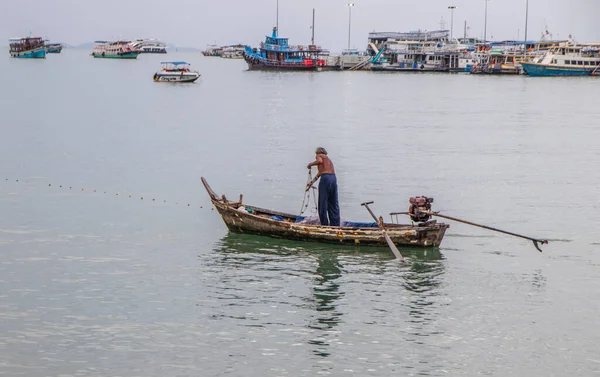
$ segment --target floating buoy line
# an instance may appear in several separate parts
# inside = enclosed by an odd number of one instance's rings
[[[167,204],[171,204],[194,208],[198,208],[202,209],[205,207],[201,205],[197,206],[192,206],[189,202],[173,200],[169,200],[152,197],[146,197],[142,195],[127,194],[123,194],[118,192],[112,192],[104,190],[93,189],[89,188],[86,189],[82,187],[78,186],[48,183],[44,183],[42,187],[57,187],[61,189],[72,191],[85,192],[91,192],[99,194],[103,194],[107,196],[124,196],[128,198],[150,202],[155,202]],[[12,182],[17,183],[32,184],[27,180],[13,179],[5,178],[5,182],[10,183]],[[211,210],[215,211],[212,206],[210,206]]]

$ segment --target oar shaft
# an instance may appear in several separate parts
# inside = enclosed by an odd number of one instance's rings
[[[366,208],[375,221],[375,222],[379,224],[379,220],[378,219],[371,209],[370,209],[368,205],[365,205]]]
[[[379,220],[368,205],[373,203],[372,201],[370,202],[362,203],[371,215],[377,224],[383,235],[385,240],[395,257],[401,261],[405,261],[402,255],[387,233],[383,224],[383,221],[379,221]]]

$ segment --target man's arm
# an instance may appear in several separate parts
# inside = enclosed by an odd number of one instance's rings
[[[308,191],[312,186],[320,177],[321,173],[319,171],[310,183],[308,183],[305,191]]]
[[[307,167],[309,170],[312,166],[316,166],[323,163],[323,159],[319,156],[317,156],[316,160],[308,164]]]

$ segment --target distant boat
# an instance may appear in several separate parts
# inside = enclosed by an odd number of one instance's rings
[[[470,69],[470,74],[476,74],[491,75],[520,74],[522,71],[521,61],[525,61],[532,57],[525,52],[513,51],[506,51],[500,49],[496,50],[490,50],[489,52],[479,55],[475,54],[476,62]]]
[[[189,63],[182,61],[176,62],[161,62],[162,68],[160,71],[155,73],[153,78],[155,82],[162,82],[185,83],[191,83],[197,80],[200,76],[199,72],[190,70],[190,66]]]
[[[240,44],[241,45],[237,45],[227,46],[222,47],[221,57],[223,58],[234,59],[243,59],[244,51],[245,46]]]
[[[326,65],[326,60],[321,57],[322,49],[314,45],[304,46],[289,46],[288,38],[282,38],[277,36],[277,29],[275,26],[271,36],[266,36],[265,42],[261,43],[258,49],[246,46],[244,52],[244,58],[247,63],[250,70],[297,70],[310,71],[319,70]]]
[[[136,59],[139,53],[139,51],[135,49],[131,46],[130,41],[116,41],[112,42],[106,41],[95,41],[96,44],[91,55],[95,58],[127,59]]]
[[[16,58],[23,58],[36,59],[45,58],[46,52],[45,42],[42,38],[38,37],[26,37],[22,38],[11,38],[9,41],[10,45],[9,50],[11,57]]]
[[[223,50],[223,48],[215,45],[210,45],[208,46],[207,46],[206,50],[202,51],[202,53],[204,56],[213,57],[221,57]]]
[[[600,71],[600,48],[596,45],[585,46],[585,45],[563,44],[549,50],[546,54],[532,61],[528,62],[522,61],[521,65],[526,73],[530,76],[596,76]]]
[[[139,39],[131,43],[133,48],[139,51],[139,53],[147,53],[166,54],[167,52],[166,48],[166,44],[157,40],[149,39]]]
[[[58,43],[50,43],[46,44],[46,53],[59,53],[61,52],[63,47],[62,44]]]

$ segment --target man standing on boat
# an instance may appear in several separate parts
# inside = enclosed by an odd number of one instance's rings
[[[337,181],[334,166],[327,154],[327,152],[323,147],[318,147],[315,152],[316,156],[315,160],[307,165],[308,170],[313,166],[318,166],[318,172],[312,181],[307,184],[306,191],[308,191],[315,182],[320,178],[318,189],[319,190],[318,209],[321,225],[328,226],[340,226],[340,212],[339,207]]]

